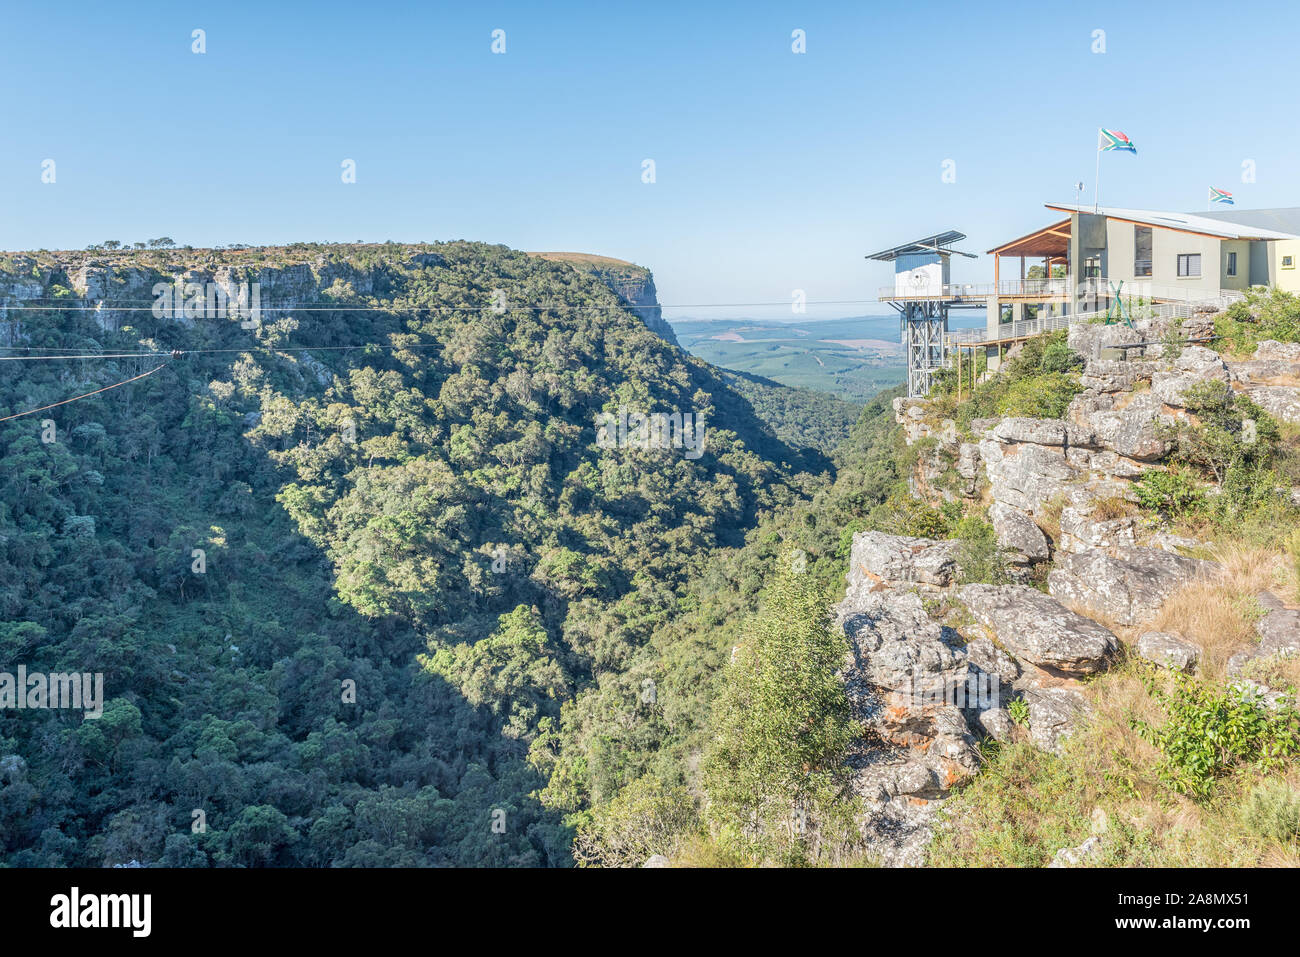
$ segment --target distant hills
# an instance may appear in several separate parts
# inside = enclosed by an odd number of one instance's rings
[[[905,359],[895,316],[865,316],[840,319],[797,322],[741,319],[683,319],[670,321],[682,347],[716,366],[760,376],[788,386],[820,390],[860,404],[905,379]]]

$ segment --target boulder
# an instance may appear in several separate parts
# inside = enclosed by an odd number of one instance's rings
[[[855,667],[870,684],[892,691],[930,693],[965,684],[969,670],[966,651],[957,646],[958,637],[955,631],[929,618],[918,595],[908,592],[875,592],[848,596],[838,607],[838,619],[849,641]]]
[[[1288,422],[1300,422],[1300,388],[1280,385],[1252,385],[1245,390],[1248,396],[1262,408],[1276,418]]]
[[[1253,359],[1227,363],[1233,379],[1244,384],[1287,385],[1300,385],[1300,343],[1282,343],[1270,340],[1259,343]]]
[[[1257,633],[1260,637],[1260,642],[1256,653],[1256,657],[1291,656],[1300,655],[1300,610],[1283,608],[1279,608],[1271,611],[1255,625]]]
[[[1200,658],[1201,650],[1199,646],[1170,634],[1159,632],[1147,632],[1139,637],[1134,647],[1136,655],[1161,667],[1184,672],[1191,672]]]
[[[1047,501],[1060,492],[1062,485],[1077,478],[1080,472],[1067,461],[1062,449],[1033,444],[1007,445],[995,440],[984,440],[979,445],[993,499],[1026,513],[1037,513]]]
[[[1145,341],[1144,336],[1136,329],[1126,325],[1112,324],[1073,323],[1069,326],[1067,342],[1070,349],[1084,358],[1090,367],[1093,362],[1101,360],[1102,350],[1113,348],[1120,345],[1131,345]]]
[[[1187,391],[1194,386],[1211,381],[1220,381],[1230,386],[1231,377],[1227,366],[1219,355],[1211,350],[1200,346],[1187,346],[1173,363],[1171,370],[1154,373],[1152,379],[1152,392],[1162,403],[1179,409],[1185,405]]]
[[[1002,684],[1010,685],[1021,675],[1021,669],[1015,658],[1000,649],[988,637],[978,637],[969,641],[965,647],[968,662],[973,667],[984,673],[997,677]]]
[[[1161,400],[1151,393],[1138,393],[1122,406],[1117,403],[1111,409],[1092,412],[1087,417],[1088,426],[1093,430],[1099,443],[1106,448],[1125,458],[1146,462],[1158,460],[1169,451],[1169,443],[1158,434],[1158,424],[1173,424],[1173,418],[1163,413]]]
[[[1061,538],[1057,545],[1060,551],[1066,553],[1078,553],[1107,548],[1131,546],[1136,545],[1138,517],[1131,515],[1108,519],[1095,518],[1095,500],[1085,500],[1084,504],[1071,504],[1063,507],[1060,518]]]
[[[1067,687],[1050,687],[1038,689],[1026,689],[1023,695],[1029,706],[1030,741],[1041,750],[1061,754],[1063,740],[1076,730],[1087,718],[1091,712],[1090,705],[1079,690]]]
[[[910,775],[918,780],[906,785],[895,781],[885,789],[890,792],[937,796],[974,774],[980,764],[976,743],[963,714],[971,673],[965,652],[957,646],[958,634],[928,617],[919,597],[912,592],[851,590],[837,608],[836,618],[849,640],[850,656],[842,675],[854,718],[872,727],[886,744],[906,751]]]
[[[956,572],[960,544],[954,541],[941,541],[869,531],[856,534],[853,539],[848,576],[849,587],[879,588],[898,583],[916,583],[943,587],[951,583]]]
[[[957,475],[961,476],[966,482],[967,488],[974,492],[976,482],[979,478],[979,446],[974,442],[963,442],[957,448]]]
[[[1047,866],[1051,868],[1060,868],[1086,866],[1100,857],[1102,850],[1101,839],[1097,836],[1091,836],[1076,847],[1061,848],[1054,856],[1052,861]]]
[[[1020,417],[1004,418],[990,430],[994,440],[1004,443],[1027,443],[1036,445],[1062,447],[1070,446],[1095,447],[1096,436],[1089,428],[1061,419],[1040,419]]]
[[[1048,579],[1048,590],[1053,597],[1074,603],[1099,616],[1122,625],[1138,625],[1152,618],[1171,594],[1198,576],[1211,574],[1216,567],[1213,563],[1154,548],[1118,548],[1114,556],[1098,548],[1060,556]]]
[[[1002,742],[1010,742],[1015,740],[1017,729],[1006,708],[999,707],[987,709],[978,713],[977,722],[980,727],[989,737]]]
[[[656,854],[648,858],[642,865],[643,868],[667,868],[671,866],[668,858],[663,855]]]
[[[967,585],[960,590],[959,596],[982,626],[992,632],[1000,644],[1018,658],[1028,661],[1051,673],[1073,676],[1095,673],[1105,668],[1119,647],[1116,637],[1100,624],[1067,609],[1054,598],[1026,585]]]
[[[1088,362],[1079,380],[1086,390],[1101,393],[1113,393],[1129,391],[1142,379],[1151,376],[1151,369],[1149,363],[1096,359]]]
[[[989,514],[999,545],[1009,551],[1011,560],[1020,563],[1031,563],[1045,561],[1049,558],[1048,540],[1037,524],[1024,513],[996,500],[989,509]]]

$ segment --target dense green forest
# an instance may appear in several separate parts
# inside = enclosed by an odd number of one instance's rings
[[[281,259],[366,270],[367,293],[337,278],[307,310],[272,315],[256,330],[228,320],[171,321],[138,308],[113,332],[76,306],[69,276],[47,263],[5,280],[39,280],[58,309],[22,315],[22,345],[35,354],[184,350],[182,357],[4,363],[0,375],[1,417],[164,368],[126,386],[0,426],[0,670],[103,672],[107,702],[98,721],[67,711],[0,711],[0,861],[14,866],[158,863],[193,866],[571,865],[574,836],[627,788],[689,788],[720,669],[781,550],[795,549],[823,584],[839,580],[848,528],[884,501],[899,478],[885,398],[868,406],[839,452],[828,454],[847,419],[762,383],[751,389],[662,340],[591,274],[501,247],[455,242],[411,250],[304,246]],[[697,460],[676,448],[596,447],[596,415],[619,407],[703,416],[707,444]],[[283,264],[254,249],[256,266]]]

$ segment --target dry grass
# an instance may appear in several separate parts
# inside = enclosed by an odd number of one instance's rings
[[[1061,516],[1066,504],[1066,498],[1064,494],[1057,494],[1047,501],[1033,518],[1042,530],[1052,542],[1058,541],[1061,535]]]
[[[1160,726],[1168,717],[1142,685],[1140,663],[1125,661],[1084,685],[1094,711],[1086,726],[1065,742],[1065,752],[1059,759],[1027,745],[1003,746],[989,766],[945,806],[947,825],[931,847],[930,863],[951,866],[1042,866],[1062,847],[1075,846],[1090,834],[1101,833],[1103,852],[1096,865],[1106,867],[1237,867],[1248,866],[1293,867],[1300,865],[1300,840],[1281,841],[1261,832],[1247,820],[1250,791],[1263,782],[1284,783],[1300,795],[1300,769],[1293,764],[1286,774],[1267,774],[1245,766],[1220,781],[1213,800],[1199,802],[1171,791],[1156,775],[1160,754],[1132,729],[1134,718]],[[1100,832],[1096,809],[1103,812]]]
[[[1137,512],[1137,506],[1129,501],[1121,495],[1112,495],[1094,500],[1090,517],[1095,521],[1110,521],[1128,516]]]
[[[1233,546],[1217,546],[1213,553],[1223,571],[1217,576],[1192,582],[1172,595],[1144,630],[1168,632],[1182,637],[1200,646],[1203,651],[1199,672],[1214,680],[1223,677],[1227,661],[1235,653],[1257,643],[1255,624],[1263,615],[1256,597],[1261,591],[1276,589],[1283,562],[1277,552],[1271,549]]]

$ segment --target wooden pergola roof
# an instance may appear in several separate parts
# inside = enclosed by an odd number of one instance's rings
[[[1071,219],[1067,218],[1044,228],[1013,240],[988,251],[992,255],[1004,257],[1044,257],[1054,259],[1064,259],[1068,257]]]

